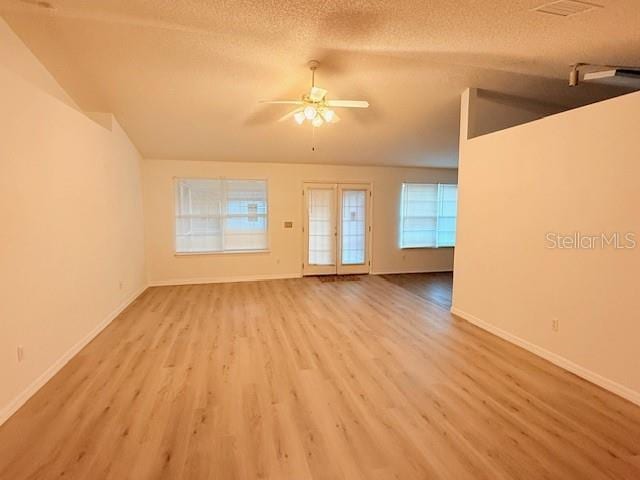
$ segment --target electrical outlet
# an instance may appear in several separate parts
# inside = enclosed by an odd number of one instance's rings
[[[554,317],[552,320],[552,327],[553,331],[559,331],[559,319]]]
[[[17,358],[18,362],[22,362],[22,361],[24,357],[24,352],[23,347],[24,346],[21,345],[17,346]]]

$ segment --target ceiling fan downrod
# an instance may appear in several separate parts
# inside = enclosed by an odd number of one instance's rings
[[[315,71],[319,68],[320,64],[320,62],[316,60],[311,60],[307,63],[311,71],[312,76],[312,80],[311,84],[312,88],[315,87]]]

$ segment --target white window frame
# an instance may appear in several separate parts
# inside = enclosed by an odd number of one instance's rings
[[[239,254],[244,255],[261,254],[270,253],[271,238],[270,223],[270,210],[269,206],[270,202],[269,182],[267,178],[249,178],[227,177],[173,177],[173,243],[174,256],[212,255],[235,255]],[[265,219],[266,225],[266,246],[264,249],[242,250],[215,250],[209,251],[177,252],[177,233],[176,210],[176,201],[179,184],[181,180],[218,180],[223,182],[228,181],[265,181],[266,213]]]
[[[399,249],[426,249],[449,248],[455,248],[455,240],[453,245],[449,244],[443,245],[438,245],[438,222],[440,217],[444,217],[441,213],[442,205],[442,201],[440,197],[443,186],[456,186],[456,192],[458,184],[452,183],[434,183],[412,182],[403,182],[401,190],[400,207],[400,216],[398,224],[399,226]],[[423,185],[436,186],[437,190],[435,219],[436,225],[434,232],[435,232],[435,245],[416,245],[404,246],[404,239],[405,199],[406,191],[405,187],[409,185]],[[457,225],[457,210],[455,219]]]

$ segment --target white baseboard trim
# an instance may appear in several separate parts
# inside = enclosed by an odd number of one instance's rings
[[[438,273],[453,272],[452,267],[447,269],[432,269],[434,270],[426,269],[416,269],[402,270],[380,271],[372,271],[371,274],[374,275],[383,275],[402,274],[425,273]]]
[[[136,291],[111,312],[94,328],[79,341],[68,350],[51,365],[25,389],[0,410],[0,426],[7,420],[21,407],[43,386],[56,374],[79,352],[100,333],[123,311],[137,298],[147,289],[146,285]]]
[[[614,381],[606,378],[571,361],[561,356],[514,335],[453,306],[451,306],[451,313],[509,342],[519,346],[532,353],[547,360],[560,367],[633,403],[640,406],[640,393]]]
[[[302,278],[302,273],[292,273],[290,274],[271,274],[253,275],[237,276],[215,277],[190,278],[182,279],[175,279],[150,281],[149,286],[153,287],[158,286],[169,286],[190,285],[219,283],[229,283],[255,281],[283,279]]]

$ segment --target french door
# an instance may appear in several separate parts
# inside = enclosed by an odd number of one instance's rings
[[[304,199],[304,256],[303,275],[360,274],[370,273],[370,211],[371,191],[370,184],[305,183],[303,191]]]

